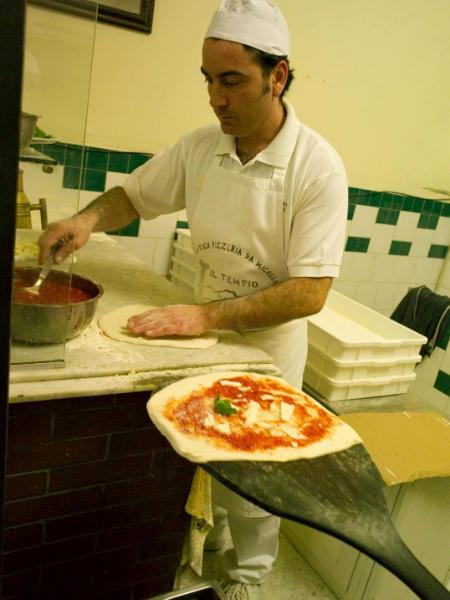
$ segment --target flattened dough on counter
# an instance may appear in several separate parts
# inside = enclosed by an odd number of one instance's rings
[[[162,346],[180,348],[200,349],[209,347],[218,342],[218,336],[212,333],[206,333],[201,336],[196,337],[174,336],[168,336],[157,338],[147,338],[141,335],[136,335],[131,333],[127,333],[127,321],[131,316],[139,314],[158,307],[148,305],[125,305],[109,312],[101,316],[98,320],[98,324],[103,333],[107,336],[118,341],[123,341],[134,344],[152,346]]]

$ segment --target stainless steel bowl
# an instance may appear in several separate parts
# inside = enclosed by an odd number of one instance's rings
[[[66,304],[31,304],[23,303],[13,300],[11,311],[11,336],[14,341],[36,344],[45,344],[60,343],[73,338],[80,334],[91,322],[95,314],[99,298],[103,295],[103,287],[90,280],[75,274],[71,274],[53,269],[48,276],[48,280],[56,281],[72,287],[78,288],[89,293],[91,298],[81,302]],[[38,276],[40,269],[32,267],[15,267],[14,272],[14,278],[24,281],[27,286],[32,285]]]

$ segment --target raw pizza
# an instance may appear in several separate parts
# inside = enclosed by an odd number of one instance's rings
[[[228,371],[196,376],[178,381],[155,393],[147,403],[147,409],[152,422],[168,440],[176,452],[193,462],[203,462],[223,460],[251,460],[284,461],[315,457],[343,450],[362,441],[353,429],[310,397],[277,377],[246,372]]]

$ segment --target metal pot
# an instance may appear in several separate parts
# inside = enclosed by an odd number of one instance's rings
[[[20,152],[25,151],[30,146],[36,127],[37,121],[39,117],[38,115],[28,113],[24,112],[21,112],[20,125],[20,135],[19,146]]]
[[[81,289],[89,293],[91,297],[85,301],[67,304],[30,304],[12,301],[11,316],[11,336],[14,341],[36,344],[43,344],[60,343],[73,338],[80,334],[89,324],[94,316],[99,298],[103,295],[103,287],[90,280],[75,274],[71,274],[57,270],[52,270],[48,276],[48,280],[56,281],[72,287]],[[23,281],[30,287],[37,279],[40,269],[31,267],[15,267],[14,272],[14,277]]]

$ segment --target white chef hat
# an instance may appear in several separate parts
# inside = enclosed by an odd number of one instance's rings
[[[216,38],[229,41],[238,42],[271,54],[280,56],[289,55],[290,49],[290,33],[285,19],[278,7],[270,0],[222,0],[219,7],[214,14],[204,38]]]

